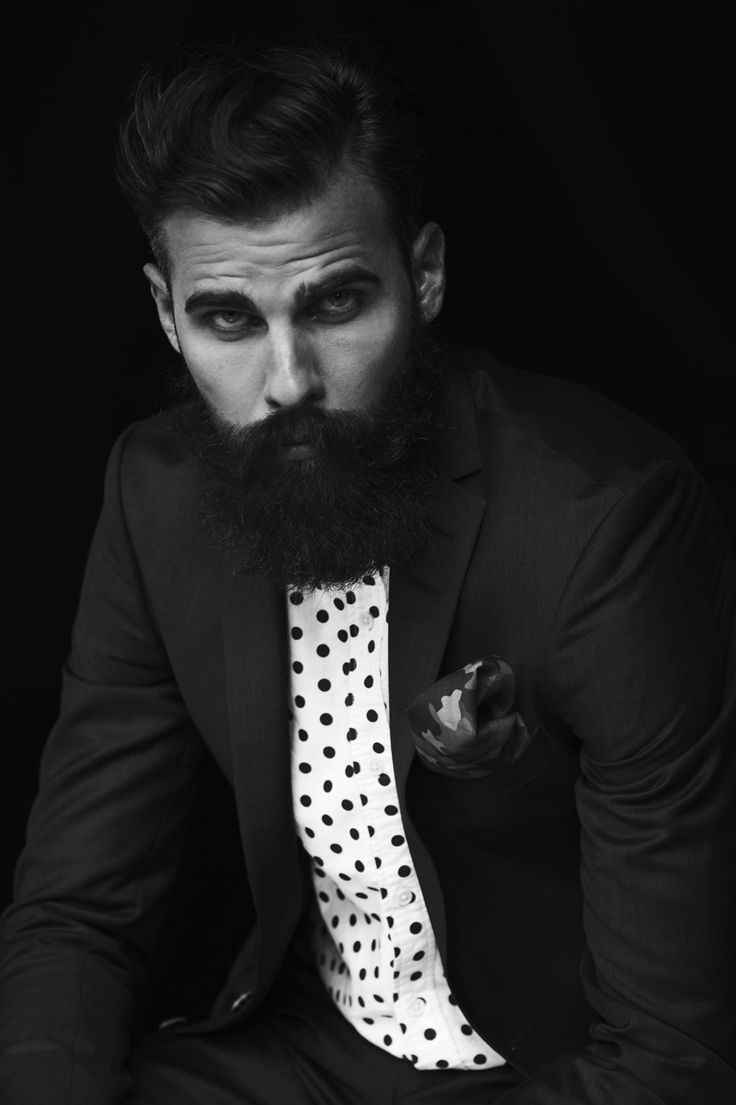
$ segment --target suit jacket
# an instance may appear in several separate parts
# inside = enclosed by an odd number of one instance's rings
[[[474,1027],[529,1078],[505,1098],[512,1105],[673,1105],[736,1100],[734,1021],[734,570],[728,544],[699,478],[675,443],[608,401],[572,384],[503,368],[479,350],[454,350],[432,535],[411,564],[392,565],[389,652],[393,759],[407,835],[451,988]],[[17,875],[16,900],[4,920],[3,1017],[6,1081],[14,1105],[113,1102],[123,1091],[136,991],[150,958],[196,791],[205,746],[235,790],[253,922],[209,1019],[171,1031],[212,1031],[252,1015],[279,971],[311,894],[307,864],[294,831],[289,771],[287,647],[284,596],[265,579],[229,577],[198,527],[198,473],[182,442],[157,418],[131,427],[113,449],[65,675],[61,716],[45,750],[40,790]],[[503,772],[481,778],[455,778],[427,770],[417,757],[404,710],[414,697],[445,673],[492,654],[502,657],[517,674],[519,710],[533,738],[526,752]]]

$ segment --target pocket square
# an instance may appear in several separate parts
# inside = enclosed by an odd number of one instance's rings
[[[522,717],[514,708],[516,681],[512,668],[497,656],[475,661],[441,679],[423,692],[411,703],[406,712],[419,758],[428,768],[436,772],[470,778],[476,778],[497,773],[515,762],[530,744],[530,736]]]

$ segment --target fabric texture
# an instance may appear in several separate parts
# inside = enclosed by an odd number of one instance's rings
[[[349,589],[290,593],[288,605],[291,681],[292,786],[296,827],[310,861],[316,901],[313,942],[318,971],[341,1014],[372,1044],[423,1069],[479,1069],[504,1062],[471,1027],[450,991],[406,837],[392,770],[388,693],[388,581],[370,575]]]

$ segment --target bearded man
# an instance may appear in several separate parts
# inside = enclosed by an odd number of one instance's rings
[[[204,55],[171,76],[151,72],[140,82],[120,140],[119,178],[153,246],[146,271],[163,329],[185,366],[169,412],[129,428],[114,447],[67,666],[61,716],[45,750],[41,783],[3,932],[3,1090],[11,1105],[275,1105],[382,1105],[389,1101],[532,1105],[682,1105],[736,1101],[734,1057],[734,569],[727,542],[702,483],[677,445],[626,411],[576,385],[504,368],[482,350],[437,347],[430,333],[444,294],[444,238],[438,224],[420,220],[418,124],[401,77],[365,56],[315,47]],[[138,1033],[134,1016],[206,757],[219,765],[237,804],[250,910],[241,948],[208,1016]]]

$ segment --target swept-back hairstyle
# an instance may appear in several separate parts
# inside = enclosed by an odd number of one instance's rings
[[[319,194],[332,174],[343,165],[358,170],[380,190],[387,203],[388,215],[404,259],[408,258],[418,221],[424,148],[421,104],[408,74],[375,47],[310,45],[306,46],[272,46],[253,51],[230,46],[208,50],[171,68],[167,65],[149,68],[134,88],[130,108],[121,125],[116,162],[116,177],[151,244],[157,262],[169,278],[163,221],[175,210],[185,208],[227,221],[264,219],[294,209]]]

